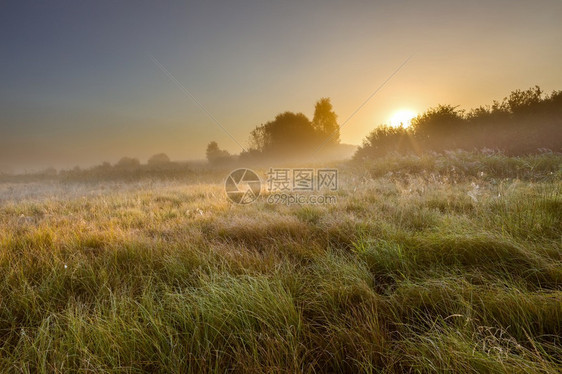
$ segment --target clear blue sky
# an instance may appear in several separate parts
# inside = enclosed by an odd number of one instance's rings
[[[220,128],[155,65],[150,56],[154,56],[244,145],[252,128],[286,110],[312,115],[315,101],[324,96],[330,96],[341,122],[410,55],[414,57],[342,130],[342,141],[357,144],[374,127],[385,122],[399,109],[423,110],[441,103],[468,108],[503,98],[511,90],[539,85],[547,91],[562,89],[562,0],[521,1],[517,0],[459,1],[450,0],[406,1],[148,1],[0,1],[0,167],[15,169],[97,164],[105,160],[113,162],[125,155],[145,159],[152,154],[165,151],[174,159],[203,158],[206,144],[213,139],[233,153],[240,149]]]

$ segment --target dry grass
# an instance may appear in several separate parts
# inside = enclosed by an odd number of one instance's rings
[[[562,209],[561,156],[547,155],[516,159],[495,155],[452,154],[446,157],[400,158],[341,169],[337,206],[278,206],[259,201],[249,207],[228,204],[220,183],[184,185],[178,182],[154,182],[82,184],[2,184],[0,193],[0,372],[223,372],[229,370],[237,372],[497,372],[558,373],[562,368],[561,328],[562,314]]]

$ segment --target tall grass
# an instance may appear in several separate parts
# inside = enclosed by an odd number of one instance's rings
[[[555,154],[518,158],[457,153],[446,156],[390,158],[363,166],[351,165],[342,170],[337,206],[278,206],[259,201],[250,206],[230,206],[220,184],[184,185],[173,181],[102,185],[65,184],[0,186],[0,371],[5,372],[311,372],[487,372],[558,373],[562,368],[562,241],[562,199],[560,178],[562,159]]]

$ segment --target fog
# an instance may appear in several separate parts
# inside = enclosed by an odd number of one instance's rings
[[[261,2],[198,3],[174,2],[165,7],[157,3],[105,2],[54,4],[21,1],[2,4],[0,14],[0,41],[3,53],[0,62],[0,169],[10,171],[39,170],[50,166],[58,168],[87,167],[107,161],[113,164],[125,155],[145,161],[152,155],[164,151],[174,160],[203,159],[207,144],[213,139],[233,155],[248,146],[248,134],[257,126],[271,120],[276,114],[289,111],[313,117],[313,103],[320,97],[330,97],[341,124],[376,90],[409,55],[413,58],[365,104],[341,130],[341,143],[359,145],[375,127],[388,121],[396,111],[406,108],[418,113],[441,103],[468,109],[503,98],[508,91],[540,85],[546,92],[562,87],[558,63],[562,58],[559,40],[561,1],[540,1],[540,6],[526,1],[477,1],[468,3],[434,0],[421,2],[287,2],[270,4]],[[172,75],[168,76],[152,61],[154,56]],[[178,81],[192,96],[179,87]]]

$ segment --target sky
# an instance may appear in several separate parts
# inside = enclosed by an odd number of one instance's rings
[[[64,0],[52,1],[0,0],[0,170],[36,170],[50,166],[64,169],[75,165],[88,166],[129,156],[145,161],[153,153],[165,152],[174,160],[203,159],[207,143],[213,140],[233,154],[248,144],[249,131],[285,111],[301,112],[312,118],[316,100],[329,96],[340,121],[342,142],[359,145],[364,137],[377,126],[388,122],[396,111],[407,109],[418,113],[442,103],[468,109],[502,99],[513,90],[539,85],[546,92],[562,89],[562,0],[521,0],[310,1],[260,1],[240,0],[218,1],[86,1]],[[376,90],[375,95],[350,119],[346,121]]]

